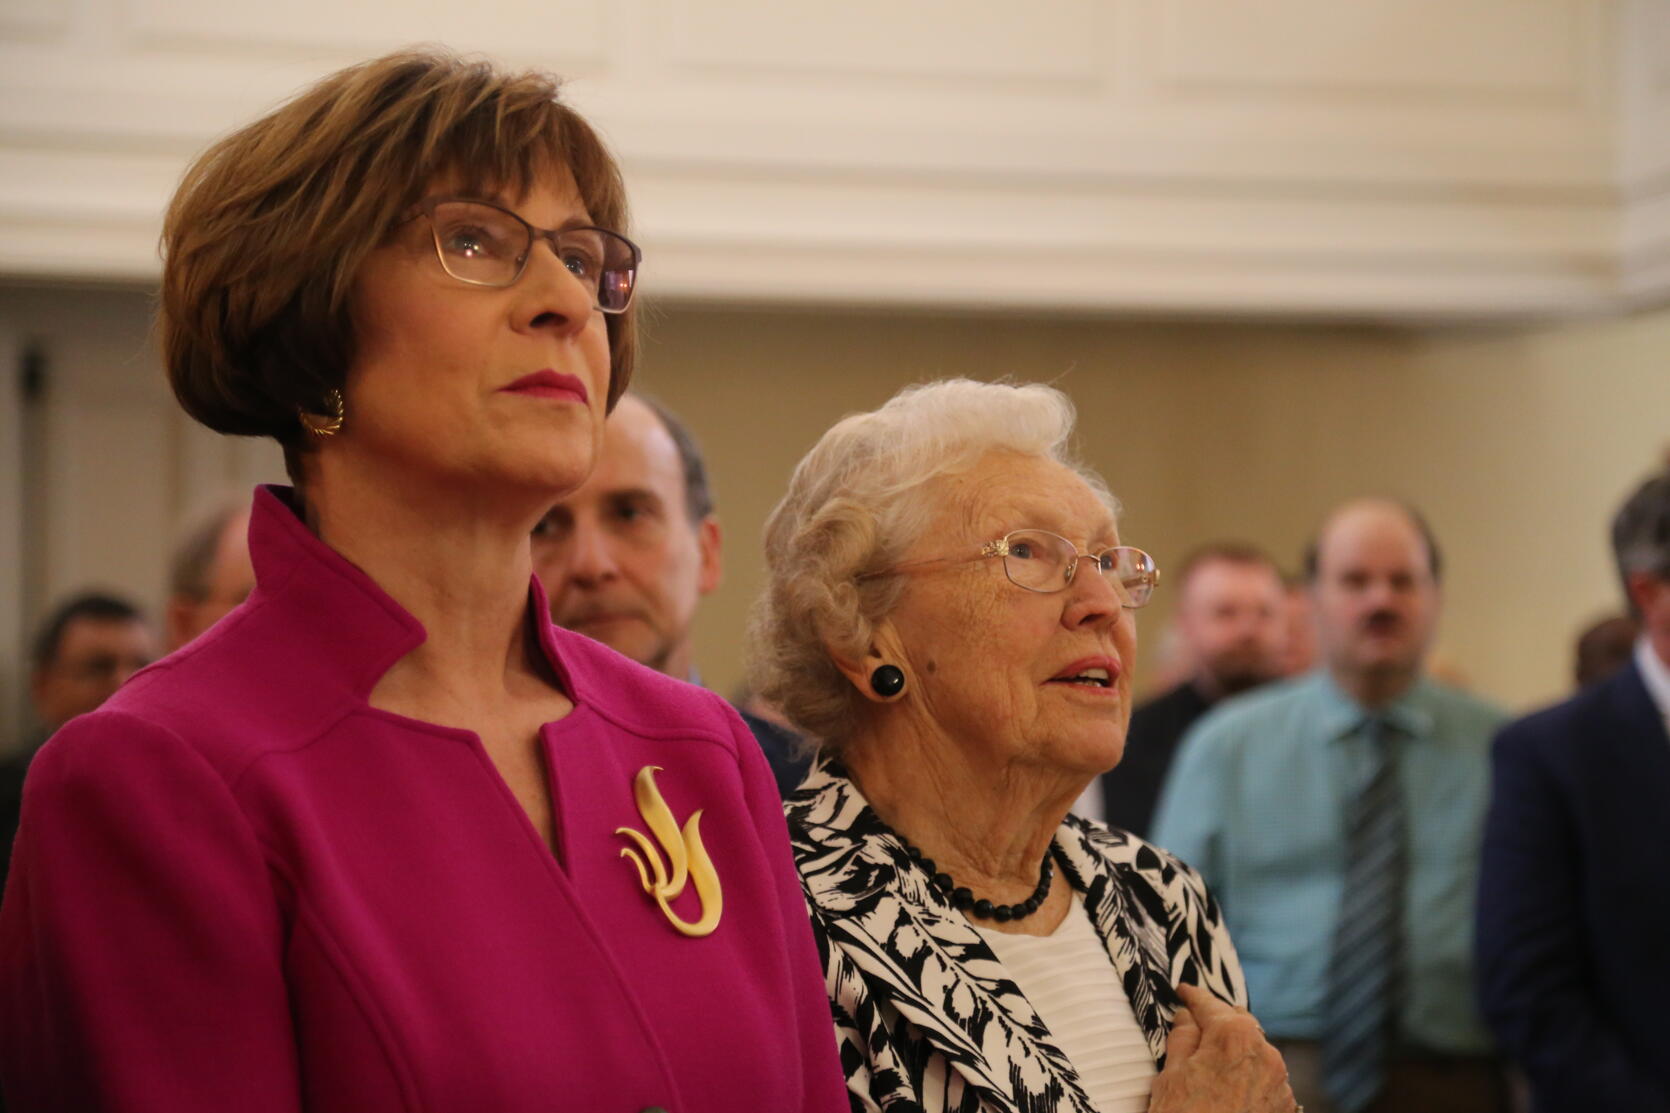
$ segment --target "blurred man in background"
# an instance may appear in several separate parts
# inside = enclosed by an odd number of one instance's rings
[[[138,608],[122,598],[100,593],[83,593],[63,602],[42,624],[32,649],[30,691],[32,707],[42,729],[41,740],[73,717],[97,708],[133,674],[157,656],[156,637]]]
[[[692,655],[691,626],[700,599],[718,586],[722,573],[721,532],[703,459],[691,432],[665,406],[628,392],[608,418],[595,469],[585,484],[551,509],[532,535],[534,565],[547,593],[553,620],[664,674],[700,683]],[[784,793],[799,783],[810,762],[794,748],[792,732],[744,709],[741,714],[762,747]]]
[[[1613,518],[1612,543],[1623,590],[1640,631],[1629,662],[1566,702],[1509,725],[1495,742],[1493,796],[1485,835],[1479,897],[1478,953],[1482,1007],[1504,1048],[1529,1076],[1535,1113],[1670,1113],[1670,1060],[1665,1057],[1666,1002],[1670,1000],[1670,630],[1670,472],[1670,467],[1637,489]]]
[[[245,599],[254,588],[254,574],[247,542],[249,516],[248,499],[240,497],[217,506],[185,535],[173,554],[170,571],[170,594],[165,617],[168,652],[174,651],[197,637]]]
[[[1103,818],[1108,824],[1147,837],[1159,793],[1183,735],[1213,704],[1281,676],[1287,623],[1284,587],[1275,563],[1257,548],[1237,541],[1207,545],[1186,556],[1178,575],[1172,626],[1180,654],[1191,664],[1189,677],[1161,695],[1138,706],[1132,714],[1123,757],[1117,767],[1102,776]]]
[[[595,468],[586,484],[552,508],[533,534],[535,566],[547,591],[553,617],[558,624],[598,640],[642,664],[680,679],[695,680],[690,628],[700,599],[718,586],[721,576],[721,534],[701,457],[687,430],[662,409],[633,394],[626,394],[607,420]]]
[[[1316,665],[1316,642],[1315,619],[1311,596],[1310,584],[1304,575],[1296,574],[1285,577],[1285,612],[1286,634],[1282,668],[1282,676],[1296,676],[1310,671]]]
[[[45,618],[36,635],[31,653],[30,701],[39,728],[0,762],[0,882],[1,892],[20,815],[22,786],[29,763],[50,734],[72,718],[97,708],[133,674],[153,660],[157,652],[156,637],[138,609],[127,601],[111,595],[88,592],[69,598]]]
[[[1492,1113],[1506,1108],[1505,1085],[1474,1003],[1471,962],[1479,842],[1488,788],[1487,751],[1501,714],[1471,697],[1432,682],[1424,672],[1440,609],[1441,554],[1423,519],[1402,503],[1367,498],[1339,506],[1324,522],[1306,556],[1323,669],[1240,697],[1204,716],[1185,739],[1159,805],[1154,840],[1200,870],[1222,905],[1244,967],[1256,1016],[1286,1056],[1295,1094],[1310,1113]]]

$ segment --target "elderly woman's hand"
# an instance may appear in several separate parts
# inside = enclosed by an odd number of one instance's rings
[[[1181,985],[1177,988],[1185,1007],[1178,1011],[1168,1040],[1166,1068],[1155,1078],[1148,1113],[1293,1113],[1297,1109],[1281,1056],[1265,1039],[1262,1030],[1247,1009],[1232,1007],[1197,986]]]

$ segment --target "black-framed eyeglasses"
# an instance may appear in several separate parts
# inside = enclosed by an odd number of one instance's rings
[[[593,225],[554,229],[537,228],[512,211],[490,202],[463,198],[431,198],[419,203],[419,209],[430,221],[437,256],[448,275],[471,285],[501,288],[513,285],[522,276],[536,239],[546,240],[561,263],[592,292],[595,306],[605,314],[623,313],[631,303],[642,251],[622,235]]]
[[[1070,540],[1045,530],[1019,529],[984,544],[978,553],[965,557],[939,557],[907,562],[882,571],[863,574],[860,579],[910,571],[936,563],[958,563],[994,557],[1002,557],[1005,574],[1012,583],[1026,590],[1046,594],[1064,591],[1071,583],[1081,561],[1089,560],[1113,587],[1124,609],[1135,610],[1148,604],[1161,576],[1155,559],[1141,549],[1125,546],[1110,547],[1095,553],[1081,553]]]

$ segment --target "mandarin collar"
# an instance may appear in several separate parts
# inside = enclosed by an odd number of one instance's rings
[[[289,621],[273,624],[264,631],[273,662],[315,691],[342,690],[364,702],[390,666],[427,640],[425,627],[365,573],[321,540],[301,519],[295,489],[277,484],[258,487],[251,513],[248,538],[256,585],[249,600],[255,618],[266,607],[276,607]],[[567,693],[579,704],[569,675],[558,654],[544,595],[536,576],[531,578],[529,606],[534,608],[539,644]]]

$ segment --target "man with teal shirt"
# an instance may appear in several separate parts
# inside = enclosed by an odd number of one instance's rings
[[[1204,717],[1186,737],[1161,799],[1153,840],[1200,870],[1221,902],[1246,973],[1252,1009],[1287,1057],[1296,1096],[1310,1113],[1491,1112],[1507,1109],[1505,1088],[1474,1001],[1471,942],[1481,829],[1489,794],[1488,744],[1503,715],[1485,703],[1431,681],[1422,671],[1440,610],[1440,553],[1426,524],[1411,507],[1367,498],[1342,505],[1326,519],[1306,557],[1323,666],[1315,672],[1228,702]]]

